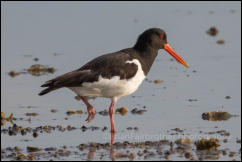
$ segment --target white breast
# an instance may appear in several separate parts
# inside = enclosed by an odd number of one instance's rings
[[[131,61],[126,61],[127,64],[132,63],[136,64],[138,67],[138,69],[134,77],[131,78],[127,80],[125,79],[120,80],[120,76],[115,76],[110,79],[102,78],[104,77],[100,76],[99,77],[98,81],[90,83],[86,82],[82,83],[82,87],[69,87],[70,89],[76,93],[81,96],[98,97],[105,97],[110,98],[115,97],[119,98],[130,94],[137,90],[137,89],[142,82],[144,80],[145,76],[140,63],[137,59],[135,59]]]

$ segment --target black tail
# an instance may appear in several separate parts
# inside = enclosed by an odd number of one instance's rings
[[[53,85],[53,81],[49,80],[51,81],[48,81],[44,84],[40,86],[43,87],[49,87],[43,90],[39,93],[40,96],[44,95],[50,92],[59,88],[60,87],[57,87]]]
[[[57,88],[49,88],[45,89],[39,93],[40,96],[44,95],[54,90],[59,89]]]
[[[46,89],[45,89],[39,93],[40,96],[44,95],[54,90],[64,87],[68,87],[68,85],[72,85],[71,83],[77,79],[79,79],[80,80],[81,78],[87,76],[84,74],[89,74],[90,72],[90,70],[79,71],[75,70],[75,71],[70,72],[63,75],[57,77],[44,83],[44,84],[40,86],[42,87],[46,87]]]

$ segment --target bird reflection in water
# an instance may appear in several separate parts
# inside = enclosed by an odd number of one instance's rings
[[[115,149],[113,145],[115,142],[115,138],[116,132],[111,132],[111,136],[110,143],[111,141],[110,154],[110,158],[112,161],[116,161],[115,156]],[[88,161],[95,160],[96,147],[90,147],[89,150],[87,157],[87,159]]]
[[[89,149],[88,158],[87,156],[88,161],[93,160],[94,160],[96,149],[95,147],[90,147]]]

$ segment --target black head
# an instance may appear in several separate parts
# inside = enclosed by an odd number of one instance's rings
[[[145,50],[145,48],[149,48],[150,47],[154,49],[163,49],[165,44],[167,43],[167,39],[166,34],[162,29],[156,28],[152,28],[143,32],[138,38],[137,43],[136,41],[135,47],[136,49]]]
[[[136,50],[140,51],[141,55],[142,53],[149,54],[145,56],[148,56],[153,50],[153,53],[155,53],[154,51],[158,51],[159,49],[163,49],[165,50],[173,56],[176,60],[182,64],[187,67],[189,67],[187,63],[179,56],[167,42],[167,39],[166,34],[162,29],[156,28],[152,28],[145,31],[139,36],[137,41],[134,47]],[[156,58],[156,55],[155,56]]]

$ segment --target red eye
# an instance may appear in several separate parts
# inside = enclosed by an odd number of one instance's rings
[[[164,35],[160,35],[160,38],[163,39],[164,37]]]

